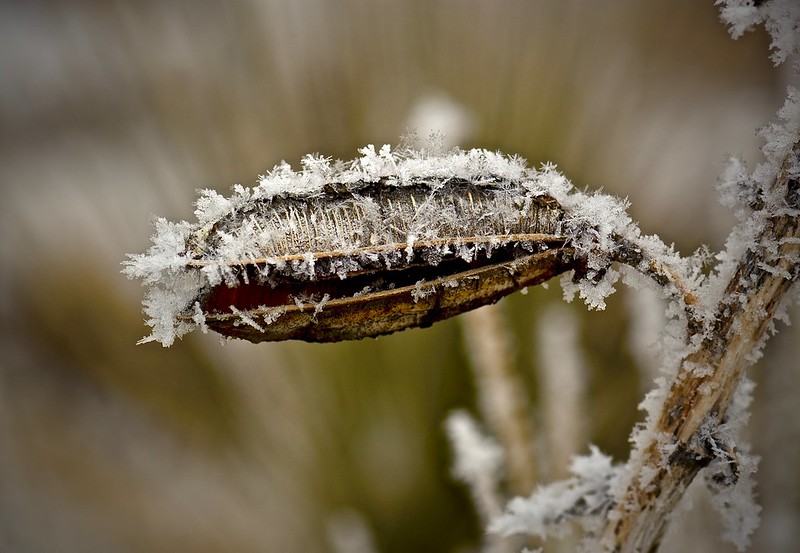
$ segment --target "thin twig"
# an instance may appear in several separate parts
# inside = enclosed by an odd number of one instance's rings
[[[613,260],[632,267],[649,278],[677,299],[682,302],[687,321],[688,328],[693,332],[702,328],[702,319],[695,313],[700,301],[681,269],[668,263],[663,256],[650,252],[647,246],[620,237],[616,238],[617,247],[612,253]]]

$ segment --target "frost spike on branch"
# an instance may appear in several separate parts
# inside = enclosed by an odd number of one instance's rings
[[[654,551],[659,545],[671,512],[699,471],[713,461],[716,455],[701,429],[716,428],[726,420],[726,413],[747,366],[751,365],[767,337],[773,320],[798,276],[798,261],[800,255],[800,189],[798,170],[800,163],[800,142],[796,142],[783,162],[771,188],[763,195],[781,198],[784,205],[769,204],[753,217],[762,221],[754,246],[747,250],[733,273],[696,349],[685,356],[648,434],[649,440],[631,454],[631,468],[634,472],[617,508],[618,516],[610,519],[606,527],[603,542],[611,550],[623,552]],[[646,485],[639,479],[649,474]]]

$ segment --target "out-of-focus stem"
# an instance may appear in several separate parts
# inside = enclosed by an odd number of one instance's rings
[[[534,437],[529,408],[523,384],[513,370],[510,335],[501,314],[496,306],[487,306],[465,314],[461,318],[466,348],[475,375],[480,409],[489,427],[505,450],[509,487],[512,494],[527,495],[532,491],[537,481],[537,476]]]
[[[630,322],[627,340],[629,350],[632,355],[641,374],[644,391],[649,390],[653,382],[658,375],[662,360],[660,355],[656,355],[656,346],[665,329],[666,323],[664,312],[666,305],[662,300],[658,291],[651,288],[631,289],[625,289],[625,302]]]
[[[539,318],[536,330],[537,355],[539,371],[542,430],[546,438],[548,465],[547,480],[567,478],[570,474],[568,468],[571,457],[578,453],[585,443],[583,388],[585,365],[580,353],[577,320],[569,308],[560,304],[555,304],[547,309]]]

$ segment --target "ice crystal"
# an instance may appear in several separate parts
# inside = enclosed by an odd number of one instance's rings
[[[515,498],[508,504],[504,513],[493,520],[488,528],[490,532],[506,535],[519,534],[530,534],[545,538],[549,536],[562,537],[570,533],[572,529],[570,522],[577,522],[585,530],[591,532],[598,528],[612,504],[610,492],[616,485],[621,468],[611,464],[611,458],[601,453],[597,447],[591,446],[589,456],[574,456],[569,470],[575,477],[540,487],[528,498]]]
[[[731,36],[735,39],[759,24],[763,24],[771,37],[772,61],[777,65],[783,63],[787,57],[800,51],[800,34],[798,30],[800,26],[800,4],[795,0],[771,0],[764,2],[756,2],[752,0],[718,0],[717,4],[723,6],[720,11],[721,19],[728,25]]]
[[[749,408],[752,401],[753,382],[745,378],[738,387],[729,410],[728,419],[725,423],[717,427],[706,427],[701,429],[701,434],[711,445],[716,457],[704,471],[707,486],[711,493],[711,501],[721,518],[725,530],[722,537],[736,546],[739,551],[744,551],[749,544],[751,536],[760,523],[760,508],[755,499],[755,482],[753,477],[758,468],[759,458],[750,452],[750,446],[743,436],[745,427],[749,419]]]

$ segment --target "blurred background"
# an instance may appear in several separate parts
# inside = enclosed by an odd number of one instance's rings
[[[311,553],[478,551],[483,531],[466,488],[451,476],[452,454],[442,423],[458,407],[481,416],[468,337],[459,319],[386,337],[338,344],[220,342],[214,335],[191,334],[170,349],[134,343],[148,332],[141,313],[142,287],[119,274],[125,254],[147,249],[153,216],[191,220],[196,188],[213,188],[226,195],[234,183],[249,185],[283,158],[293,164],[312,151],[349,160],[363,144],[396,144],[409,127],[442,129],[454,143],[520,154],[533,165],[554,161],[576,185],[628,197],[640,226],[688,254],[704,243],[719,250],[734,220],[716,201],[715,179],[727,154],[741,154],[753,164],[760,159],[755,131],[780,107],[789,75],[768,63],[768,39],[761,30],[732,42],[711,2],[550,0],[243,0],[12,2],[0,5],[0,552],[278,551]],[[600,313],[572,304],[556,313],[574,324],[581,375],[572,397],[580,401],[564,418],[582,454],[590,441],[622,462],[639,402],[652,381],[657,332],[647,297],[621,289]],[[798,329],[789,326],[771,341],[753,376],[757,383],[751,428],[755,452],[763,457],[758,478],[763,520],[752,551],[791,551],[800,538],[800,448]],[[535,443],[560,433],[559,411],[547,416],[544,404],[558,405],[563,387],[543,384],[545,334],[562,291],[557,283],[503,300],[496,310],[512,367],[528,402]],[[674,551],[688,543],[723,551],[715,518],[700,495],[687,522],[673,533]]]

